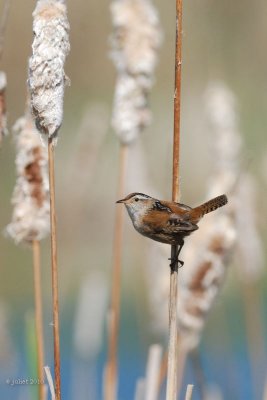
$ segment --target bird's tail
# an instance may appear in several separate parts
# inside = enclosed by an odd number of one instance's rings
[[[213,211],[227,204],[228,200],[226,195],[221,195],[219,196],[214,198],[206,202],[199,206],[194,208],[189,212],[191,219],[192,222],[197,223],[204,215]]]

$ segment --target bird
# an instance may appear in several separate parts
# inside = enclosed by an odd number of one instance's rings
[[[227,204],[228,200],[225,194],[216,197],[196,207],[192,208],[184,204],[171,201],[159,200],[143,193],[135,192],[130,194],[115,203],[124,203],[136,231],[144,236],[156,241],[178,247],[175,255],[170,258],[171,262],[170,266],[172,270],[176,268],[176,265],[180,267],[185,263],[178,258],[184,244],[184,238],[188,236],[198,229],[198,222],[207,214]]]

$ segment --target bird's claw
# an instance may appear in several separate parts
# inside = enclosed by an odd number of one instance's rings
[[[174,271],[176,270],[176,265],[178,265],[178,269],[182,267],[184,265],[184,261],[180,260],[177,258],[169,258],[167,259],[171,261],[170,266],[171,270]]]

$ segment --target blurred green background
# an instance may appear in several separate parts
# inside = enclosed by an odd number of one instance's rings
[[[71,49],[65,69],[72,83],[65,93],[64,119],[56,152],[56,171],[58,223],[60,293],[63,377],[63,399],[75,399],[73,393],[77,371],[81,379],[79,399],[100,399],[103,363],[105,359],[105,332],[95,356],[80,357],[75,344],[75,328],[81,285],[93,271],[101,271],[104,285],[109,290],[115,205],[117,185],[119,143],[110,126],[115,78],[115,69],[109,57],[108,39],[111,33],[109,2],[75,0],[68,3]],[[262,242],[266,253],[266,208],[267,154],[266,150],[267,102],[266,78],[267,64],[266,40],[267,36],[267,3],[262,0],[253,3],[246,0],[225,1],[193,0],[184,2],[183,30],[181,176],[182,202],[191,205],[197,204],[205,197],[207,180],[213,167],[211,139],[204,116],[203,94],[210,81],[219,79],[225,82],[236,95],[239,108],[240,128],[244,142],[242,158],[257,181],[258,194],[255,209]],[[0,241],[1,266],[0,299],[2,327],[0,331],[0,352],[2,399],[28,399],[31,394],[28,387],[12,388],[5,384],[6,377],[31,376],[32,363],[29,356],[29,335],[33,306],[33,281],[31,251],[24,246],[16,246],[1,234]],[[204,368],[208,382],[218,384],[227,399],[253,399],[247,351],[243,305],[240,294],[241,290],[235,269],[231,264],[224,288],[209,318],[202,346]],[[159,57],[155,83],[150,97],[153,119],[151,126],[143,133],[138,144],[144,155],[146,167],[145,173],[136,164],[137,178],[128,182],[129,191],[147,191],[142,180],[139,186],[138,175],[146,174],[152,187],[164,197],[171,198],[172,140],[174,73],[175,2],[158,1],[154,3],[158,7],[164,38]],[[120,341],[120,376],[119,391],[121,400],[133,399],[135,380],[144,373],[148,346],[156,341],[166,344],[166,339],[160,334],[153,332],[148,322],[150,317],[145,269],[146,261],[144,257],[147,241],[136,235],[127,219],[125,223],[122,294],[122,315]],[[26,95],[27,61],[31,53],[32,31],[32,13],[35,1],[14,1],[11,6],[5,39],[1,69],[7,73],[7,104],[9,129],[24,112]],[[10,200],[15,180],[15,150],[11,134],[4,140],[0,155],[1,187],[0,220],[2,231],[9,222],[12,211]],[[45,309],[46,362],[52,367],[52,346],[49,241],[45,240],[42,246],[42,273]],[[266,340],[266,272],[258,287],[263,308],[261,317]],[[265,349],[259,364],[259,400],[262,396],[265,373],[263,366],[266,359]],[[187,382],[193,381],[192,372],[188,365]],[[133,145],[129,156],[136,151]]]

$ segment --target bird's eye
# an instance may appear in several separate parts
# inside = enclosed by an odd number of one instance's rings
[[[137,198],[135,198],[136,203],[138,201],[140,200]]]

